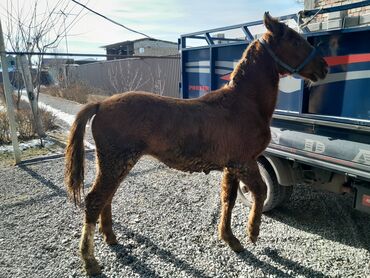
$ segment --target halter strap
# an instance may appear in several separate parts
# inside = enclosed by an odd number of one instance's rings
[[[304,61],[296,68],[294,68],[292,67],[280,60],[272,50],[266,41],[261,37],[260,39],[259,37],[259,41],[267,51],[276,63],[277,63],[285,69],[292,74],[299,74],[300,71],[313,59],[316,54],[316,48],[313,47],[310,54],[306,57]]]

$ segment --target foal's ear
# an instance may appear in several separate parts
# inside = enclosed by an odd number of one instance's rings
[[[272,17],[269,13],[270,12],[265,12],[264,15],[263,22],[266,28],[275,35],[279,36],[283,36],[285,32],[285,29],[286,27],[284,23],[280,23],[277,19]]]

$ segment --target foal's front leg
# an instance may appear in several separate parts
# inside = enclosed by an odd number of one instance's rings
[[[233,234],[231,228],[231,222],[232,210],[234,206],[237,195],[237,191],[239,180],[233,170],[228,168],[224,168],[223,177],[221,187],[221,202],[222,206],[221,211],[221,220],[219,226],[219,238],[225,241],[235,252],[239,252],[243,250],[243,247],[240,242]]]
[[[267,194],[267,187],[263,180],[259,171],[258,165],[256,161],[254,161],[248,164],[246,169],[240,171],[240,178],[242,182],[246,184],[253,197],[253,202],[252,207],[249,214],[248,227],[248,233],[250,240],[254,243],[256,242],[259,234],[260,227],[263,207]]]

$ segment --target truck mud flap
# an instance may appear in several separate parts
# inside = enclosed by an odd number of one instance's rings
[[[354,208],[361,211],[368,213],[370,213],[370,184],[356,184],[355,186],[356,190],[354,204]]]

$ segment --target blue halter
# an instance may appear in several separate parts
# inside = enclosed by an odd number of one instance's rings
[[[310,54],[306,57],[306,58],[297,68],[293,68],[282,61],[280,60],[272,50],[265,40],[263,38],[259,38],[259,41],[267,51],[276,63],[277,63],[285,69],[292,74],[299,74],[300,71],[313,59],[316,54],[316,48],[313,47]]]

